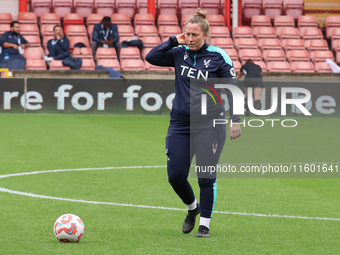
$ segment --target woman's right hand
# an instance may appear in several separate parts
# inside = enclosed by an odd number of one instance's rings
[[[176,36],[176,37],[179,44],[180,45],[186,45],[185,36],[185,34],[183,33]]]

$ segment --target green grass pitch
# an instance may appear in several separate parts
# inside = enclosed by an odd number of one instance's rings
[[[339,178],[294,178],[219,178],[217,189],[218,195],[215,210],[221,212],[233,212],[263,214],[263,216],[214,213],[211,225],[210,238],[200,239],[195,237],[198,226],[188,236],[182,233],[181,228],[186,212],[180,211],[85,203],[38,198],[0,192],[0,254],[289,254],[338,254],[340,247],[340,220],[268,217],[268,215],[283,215],[340,219]],[[169,121],[169,116],[123,116],[0,114],[0,175],[25,172],[61,169],[117,167],[126,166],[162,166],[166,164],[165,149],[165,138]],[[0,188],[55,197],[126,204],[185,208],[167,181],[166,167],[152,168],[136,168],[59,172],[0,178]],[[294,128],[284,128],[277,124],[274,128],[267,125],[261,128],[242,127],[242,136],[235,140],[227,140],[225,148],[230,164],[252,163],[339,162],[339,133],[340,119],[296,118],[299,124]],[[53,234],[53,223],[63,213],[72,213],[81,217],[86,227],[85,235],[79,243],[73,244],[60,243]],[[190,177],[196,196],[199,190],[196,179]]]

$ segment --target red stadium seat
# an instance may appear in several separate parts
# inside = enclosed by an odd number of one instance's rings
[[[87,27],[89,25],[93,25],[101,23],[101,22],[105,15],[103,14],[89,14],[87,18],[86,25],[87,23]]]
[[[261,67],[261,71],[263,72],[267,72],[267,68],[265,62],[261,61],[254,61],[255,64],[260,66]]]
[[[340,27],[326,27],[326,37],[327,39],[331,38],[335,35],[340,35]]]
[[[87,17],[86,23],[87,27],[87,33],[90,37],[91,42],[92,40],[92,36],[94,25],[98,24],[102,21],[105,16],[104,14],[99,14],[93,13],[88,16]]]
[[[54,38],[54,36],[50,36],[52,35],[48,36],[43,36],[43,46],[44,48],[47,47],[48,41]]]
[[[78,13],[67,13],[66,15],[65,13],[64,20],[64,26],[67,25],[82,25],[84,24],[84,20],[82,15]]]
[[[61,23],[59,15],[55,13],[45,13],[41,15],[40,20],[40,26],[43,25],[51,24],[54,25],[60,25]]]
[[[42,56],[44,52],[42,47],[28,47],[28,48],[24,50],[24,52],[23,56],[27,59],[35,60],[39,60],[42,59]]]
[[[340,16],[330,16],[332,15],[326,17],[325,26],[328,27],[340,27]]]
[[[117,59],[98,59],[97,61],[97,65],[99,65],[112,68],[115,70],[121,70],[120,65]]]
[[[124,70],[145,70],[144,62],[140,59],[124,59],[120,61],[121,67],[121,69]]]
[[[133,27],[130,25],[117,25],[118,32],[119,36],[127,37],[131,37],[135,35],[135,33]]]
[[[181,27],[184,28],[186,21],[194,15],[186,14],[188,15],[182,15],[181,20]]]
[[[81,70],[95,70],[95,64],[93,59],[82,59],[82,65],[80,69]]]
[[[72,0],[52,0],[52,3],[55,14],[56,13],[63,19],[65,15],[66,14],[71,13],[73,7],[73,3]]]
[[[90,47],[90,45],[89,40],[87,36],[73,36],[69,38],[70,44],[70,50],[72,50],[73,49],[75,44],[78,43],[83,43],[86,47]]]
[[[326,59],[334,60],[334,56],[332,52],[333,51],[327,50],[329,51],[313,51],[310,53],[310,57],[313,63],[314,62],[322,62],[326,61]]]
[[[219,47],[223,49],[234,49],[234,44],[231,38],[212,38],[211,41],[211,45],[213,45]]]
[[[210,26],[225,26],[225,20],[223,16],[223,15],[218,14],[212,15],[211,14],[207,15],[207,22],[208,20]],[[210,0],[206,0],[208,1]]]
[[[155,20],[152,14],[135,14],[134,19],[134,26],[139,25],[155,25]]]
[[[20,27],[20,34],[23,35],[38,35],[39,37],[39,29],[37,25],[35,24],[21,24]]]
[[[278,27],[277,30],[278,36],[281,40],[284,39],[298,39],[302,38],[300,36],[299,30],[297,28],[287,27],[283,27],[285,28]]]
[[[263,0],[262,5],[263,3],[264,15],[270,16],[268,17],[273,21],[276,16],[280,16],[282,13],[282,0]]]
[[[251,21],[251,25],[252,27],[259,26],[263,27],[265,26],[269,26],[269,27],[271,26],[271,22],[269,16],[265,15],[254,15],[253,17],[252,15]]]
[[[318,24],[315,16],[305,15],[307,16],[300,16],[298,19],[298,25],[299,29],[301,27],[318,27]]]
[[[95,0],[94,4],[96,9],[96,13],[101,15],[108,16],[110,17],[114,12],[115,4],[115,0]]]
[[[143,42],[143,47],[151,47],[151,48],[155,47],[160,44],[161,44],[161,40],[160,37],[153,36],[151,37],[142,37],[141,39]]]
[[[190,14],[196,13],[195,12],[195,11],[199,6],[199,1],[197,0],[178,0],[178,6],[181,12],[181,15]]]
[[[253,33],[256,38],[256,39],[265,38],[277,38],[276,32],[274,28],[272,27],[254,27],[253,29]]]
[[[170,37],[175,36],[179,34],[181,34],[181,30],[179,26],[160,26],[159,29],[159,33],[161,37]]]
[[[52,4],[52,0],[32,0],[31,3],[31,10],[38,16],[36,17],[41,17],[41,15],[45,13],[49,13],[51,12]]]
[[[248,37],[253,37],[253,33],[251,28],[249,27],[236,27],[234,30],[233,36],[234,40],[235,38]]]
[[[286,61],[286,57],[284,51],[282,50],[264,50],[263,53],[263,58],[266,63],[270,61]]]
[[[248,59],[252,59],[254,61],[262,61],[262,55],[260,50],[258,49],[242,49],[237,52],[240,54],[238,54],[241,60],[241,62],[247,61]]]
[[[28,41],[31,47],[41,47],[41,44],[40,37],[36,35],[24,35],[23,37]]]
[[[309,62],[293,62],[291,63],[291,67],[294,73],[295,72],[312,73],[316,72],[315,71],[313,63]]]
[[[288,62],[282,62],[284,61],[278,62],[271,61],[267,63],[267,68],[269,72],[291,72],[291,68]]]
[[[286,55],[289,62],[295,61],[299,61],[300,62],[305,61],[309,62],[310,60],[310,56],[307,50],[289,50]]]
[[[176,15],[177,13],[178,3],[177,5],[177,0],[158,0],[158,5],[159,13],[162,14],[169,14]]]
[[[327,50],[329,49],[326,40],[322,39],[319,39],[315,40],[309,40],[305,41],[306,46],[308,51],[317,50]]]
[[[243,0],[242,2],[242,6],[244,18],[249,20],[250,19],[255,15],[260,15],[262,6],[262,1],[260,0]]]
[[[254,38],[239,38],[234,40],[235,47],[237,50],[242,49],[258,49],[258,47],[257,40]]]
[[[46,63],[44,60],[40,59],[34,59],[36,60],[31,59],[27,59],[26,64],[26,65],[25,69],[28,70],[47,70]]]
[[[295,25],[295,24],[294,20],[292,16],[276,16],[274,20],[274,27],[294,27]]]
[[[71,25],[83,25],[84,23],[83,16],[81,14],[75,13],[66,13],[64,17],[64,33],[67,33],[68,26]]]
[[[136,31],[136,35],[140,37],[145,36],[158,36],[158,31],[155,25],[142,25],[137,27],[135,33]]]
[[[264,39],[260,39],[258,42],[259,46],[261,50],[278,50],[282,49],[281,43],[279,39],[275,38],[268,38]]]
[[[146,70],[155,71],[170,71],[170,67],[159,66],[155,66],[149,63],[145,60],[144,61],[145,68]]]
[[[162,43],[169,40],[169,37],[165,37],[161,38],[162,41]]]
[[[143,48],[142,51],[142,57],[144,60],[146,56],[149,52],[150,50],[151,52],[152,48]]]
[[[282,45],[285,50],[305,50],[306,48],[302,39],[288,39],[283,41],[282,40]]]
[[[128,14],[130,17],[130,19],[134,19],[133,18],[135,14],[136,4],[136,0],[116,0],[116,4],[117,12],[120,13]]]
[[[137,48],[139,47],[133,47],[129,46],[131,47],[125,47],[121,48],[120,52],[120,56],[119,58],[120,60],[125,59],[139,59],[141,58],[139,49]]]
[[[332,40],[332,41],[336,39],[340,39],[340,26],[339,28],[335,28],[331,30],[330,37]]]
[[[131,20],[129,14],[121,13],[114,13],[111,17],[111,22],[117,25],[131,25]]]
[[[233,65],[236,72],[239,72],[242,66],[240,62],[238,60],[234,60],[236,61],[233,61]]]
[[[136,0],[137,13],[142,14],[148,14],[148,0]],[[155,7],[156,5],[156,0],[155,1]]]
[[[73,49],[73,53],[72,57],[75,58],[89,59],[93,59],[93,54],[91,48],[87,47],[83,47],[79,48],[80,47],[76,47]]]
[[[211,38],[217,37],[221,38],[222,37],[230,37],[230,33],[228,27],[224,26],[211,26],[209,30],[209,34]]]
[[[297,20],[299,16],[301,16],[303,12],[304,6],[303,0],[283,0],[283,8],[285,9],[286,15],[292,16],[295,19],[293,20]]]
[[[37,24],[37,17],[35,13],[33,12],[21,12],[18,14],[17,21],[21,24]]]
[[[49,70],[70,70],[72,69],[68,66],[63,66],[62,61],[63,60],[52,60],[50,64],[50,66]]]
[[[319,39],[323,39],[323,35],[320,29],[315,27],[308,27],[307,29],[303,30],[303,33],[302,31],[301,35],[304,40]]]
[[[10,13],[0,13],[0,24],[9,24],[13,21],[12,14]]]
[[[176,15],[172,14],[161,14],[157,16],[159,17],[158,18],[157,22],[158,26],[169,25],[176,25],[177,27],[178,23],[178,19]]]
[[[133,36],[134,37],[128,36],[120,36],[119,38],[119,42],[121,42],[130,40],[134,40],[139,37]]]
[[[76,12],[80,14],[85,18],[87,18],[89,14],[91,14],[93,12],[94,6],[94,0],[73,0],[73,4]]]
[[[332,50],[335,51],[340,51],[340,40],[336,40],[332,41]]]
[[[238,61],[239,59],[237,52],[234,48],[229,48],[231,49],[225,48],[224,49],[231,59],[233,61]]]
[[[67,29],[66,35],[68,36],[66,37],[73,36],[87,36],[87,31],[85,26],[83,25],[69,25]]]
[[[202,8],[207,12],[208,16],[211,15],[218,15],[220,12],[220,0],[200,0],[200,8]],[[213,27],[213,24],[209,24],[212,25]],[[209,20],[208,20],[209,22],[211,21]]]
[[[1,35],[9,31],[10,31],[10,24],[0,24],[0,35]]]
[[[334,72],[332,70],[328,64],[329,63],[323,62],[316,62],[314,66],[315,66],[315,71],[319,73],[330,73]]]
[[[117,59],[117,55],[116,51],[114,47],[106,48],[102,47],[98,47],[96,53],[95,59],[97,60],[102,59]]]

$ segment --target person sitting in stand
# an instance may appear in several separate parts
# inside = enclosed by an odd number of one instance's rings
[[[69,57],[70,55],[69,49],[70,43],[68,38],[64,37],[62,28],[60,25],[56,25],[53,29],[54,34],[54,38],[48,41],[47,46],[48,52],[49,50],[49,54],[47,57],[44,53],[43,55],[43,59],[48,62],[52,61],[53,60],[62,60]]]
[[[27,40],[21,35],[20,34],[20,23],[16,21],[13,21],[10,25],[11,30],[3,34],[0,39],[0,63],[4,60],[13,59],[18,59],[26,64],[26,58],[20,55],[24,53],[24,50],[30,46]],[[14,69],[23,69],[18,67]]]
[[[118,57],[122,45],[119,41],[119,36],[118,32],[117,25],[111,23],[111,18],[107,16],[105,17],[104,17],[101,23],[95,25],[93,30],[91,46],[92,51],[95,57],[97,47],[102,47],[107,48],[110,47],[115,47]]]

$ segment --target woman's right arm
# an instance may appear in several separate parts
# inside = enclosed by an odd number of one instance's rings
[[[146,59],[146,61],[153,65],[160,66],[167,66],[174,67],[174,53],[173,48],[178,46],[179,45],[178,41],[176,37],[170,37],[168,41],[166,41],[152,49],[147,55],[145,59]]]

